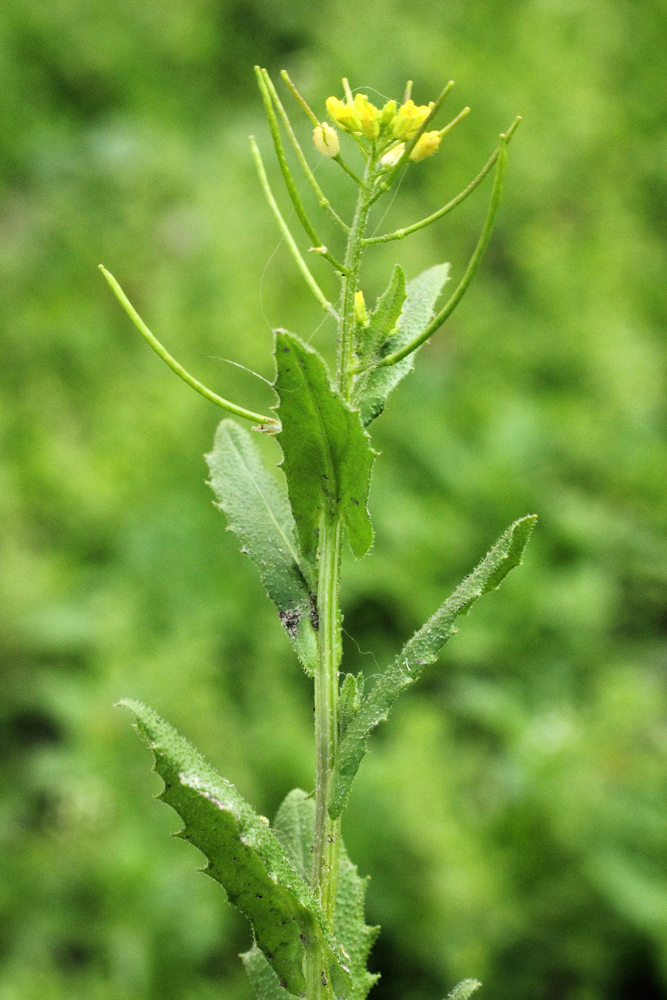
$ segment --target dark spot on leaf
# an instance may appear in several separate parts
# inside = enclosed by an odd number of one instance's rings
[[[299,623],[302,615],[295,609],[287,609],[289,610],[279,612],[279,616],[281,623],[292,639],[296,638]]]
[[[325,474],[323,474],[323,478],[328,481],[329,477]]]
[[[316,631],[319,630],[319,615],[316,595],[312,594],[310,596],[310,614],[313,627]]]
[[[284,353],[289,353],[290,349],[291,348],[286,347],[282,349],[283,354]]]
[[[351,501],[356,505],[357,505],[358,507],[359,503],[354,497],[350,497]]]
[[[261,899],[264,897],[260,894],[256,894],[256,898]]]

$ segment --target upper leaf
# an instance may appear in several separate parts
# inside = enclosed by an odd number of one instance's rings
[[[356,713],[350,718],[340,741],[330,794],[329,811],[332,818],[339,816],[345,806],[352,782],[367,748],[368,737],[374,728],[385,719],[398,695],[417,680],[426,665],[435,661],[439,650],[456,631],[455,623],[458,616],[465,612],[484,594],[497,588],[510,570],[521,563],[522,555],[536,521],[536,515],[529,515],[512,524],[473,572],[467,576],[440,608],[408,642],[394,662],[381,676]]]
[[[260,576],[269,596],[277,606],[281,620],[305,669],[313,675],[317,656],[317,638],[311,615],[314,598],[313,569],[301,557],[295,537],[294,522],[284,484],[269,473],[265,466],[260,452],[251,435],[232,420],[224,419],[217,428],[212,452],[206,456],[211,475],[210,484],[217,498],[219,507],[227,516],[230,528],[242,542],[242,548],[258,567]]]
[[[368,879],[360,878],[356,867],[351,863],[341,839],[336,890],[335,925],[335,938],[343,948],[346,966],[349,970],[352,981],[352,987],[349,993],[350,1000],[363,1000],[379,976],[369,973],[366,967],[369,953],[380,929],[366,925],[364,918],[364,901]],[[295,789],[285,798],[276,816],[273,829],[303,877],[309,881],[311,877],[315,821],[315,800],[300,789]]]
[[[156,770],[164,781],[164,788],[159,797],[179,813],[185,824],[179,836],[195,845],[209,859],[205,871],[225,888],[229,898],[251,921],[257,943],[277,977],[280,985],[297,995],[304,993],[306,986],[302,968],[305,950],[318,944],[329,957],[329,973],[337,979],[350,981],[339,965],[338,948],[328,934],[318,901],[281,844],[271,831],[267,821],[257,815],[231,784],[219,775],[186,740],[151,710],[138,702],[126,700],[120,703],[133,712],[138,730],[153,751]]]
[[[375,308],[370,315],[368,326],[358,330],[356,349],[357,359],[360,364],[375,361],[387,339],[394,333],[406,299],[406,284],[405,275],[401,267],[397,264],[394,269],[389,286],[378,299]]]
[[[367,507],[371,470],[375,455],[368,436],[361,426],[358,412],[352,409],[332,387],[324,360],[317,352],[289,332],[277,330],[275,352],[277,371],[275,387],[280,399],[278,410],[283,430],[277,435],[284,456],[283,467],[286,477],[289,497],[303,551],[309,560],[315,557],[321,514],[326,511],[330,516],[338,512],[346,528],[350,545],[355,556],[362,557],[372,544],[373,531]]]
[[[395,327],[387,331],[385,339],[373,343],[374,351],[367,360],[371,364],[391,352],[399,350],[425,329],[433,317],[435,304],[449,275],[449,264],[444,263],[427,269],[407,284],[405,302]],[[383,411],[388,395],[413,368],[414,353],[391,366],[372,368],[358,376],[355,385],[355,400],[360,409],[362,425],[366,426]],[[392,291],[392,282],[383,299]]]

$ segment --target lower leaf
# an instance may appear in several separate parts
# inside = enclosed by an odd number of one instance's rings
[[[281,987],[296,995],[304,994],[306,987],[303,964],[307,949],[318,947],[327,960],[331,978],[350,986],[350,979],[343,967],[338,948],[327,930],[318,901],[264,818],[259,816],[230,783],[220,776],[187,741],[150,709],[138,702],[126,700],[119,703],[134,713],[137,729],[154,753],[155,769],[164,782],[164,788],[158,797],[172,807],[183,819],[185,826],[178,835],[198,848],[209,860],[204,872],[224,886],[230,901],[251,921],[256,941]]]
[[[345,965],[349,970],[352,982],[348,997],[352,1000],[363,1000],[380,976],[369,973],[366,967],[370,950],[379,932],[379,927],[366,926],[364,916],[364,904],[367,880],[359,876],[356,866],[352,865],[341,839],[336,894],[335,921],[335,935],[337,943],[342,947]],[[304,879],[310,880],[312,865],[312,850],[315,826],[315,803],[313,798],[298,788],[289,793],[278,810],[273,826],[274,832],[294,862]]]

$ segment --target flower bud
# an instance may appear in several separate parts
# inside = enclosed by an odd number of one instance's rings
[[[361,326],[366,326],[369,321],[368,315],[362,290],[358,290],[355,294],[354,303],[354,318],[356,323]]]
[[[381,130],[388,128],[392,123],[396,115],[397,106],[395,101],[392,100],[386,103],[379,115],[379,122]]]
[[[379,136],[380,127],[378,121],[378,112],[374,105],[369,101],[366,95],[360,94],[356,94],[354,101],[354,109],[361,122],[362,129],[364,136],[371,141]]]
[[[362,124],[358,115],[356,114],[354,106],[346,103],[334,97],[329,97],[326,101],[327,111],[334,122],[344,131],[353,133],[362,131]]]
[[[411,138],[418,130],[424,122],[430,111],[430,106],[416,106],[413,101],[410,99],[400,106],[393,122],[392,131],[395,137],[401,139]]]
[[[338,136],[334,128],[327,123],[324,122],[314,128],[313,133],[313,140],[318,151],[327,157],[332,158],[338,155],[340,148]]]
[[[405,143],[401,142],[383,155],[380,160],[381,165],[387,168],[395,166],[399,161],[405,150]]]
[[[437,149],[441,141],[441,134],[437,131],[422,133],[409,155],[409,159],[414,162],[418,162],[433,154]]]

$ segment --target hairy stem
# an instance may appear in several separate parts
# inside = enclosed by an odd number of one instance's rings
[[[372,155],[367,162],[362,186],[359,192],[353,221],[349,237],[344,262],[347,271],[342,280],[342,305],[338,333],[338,388],[344,398],[348,401],[351,395],[353,378],[354,297],[358,288],[360,267],[364,246],[364,234],[373,198],[373,191],[376,174],[376,159]]]
[[[339,583],[343,527],[338,510],[326,509],[323,515],[320,528],[319,551],[318,608],[319,615],[318,662],[315,678],[316,796],[316,818],[313,851],[313,887],[319,897],[323,911],[332,931],[334,930],[338,863],[340,844],[340,819],[332,819],[329,814],[329,793],[338,747],[339,668],[341,657],[341,620],[339,604]],[[368,160],[348,238],[342,278],[342,305],[338,322],[337,386],[342,396],[348,400],[352,387],[354,316],[354,299],[358,286],[363,240],[376,174],[375,158],[372,154]],[[307,1000],[329,1000],[332,995],[319,952],[316,948],[306,959]]]
[[[338,672],[341,656],[341,622],[339,606],[339,587],[342,523],[335,513],[326,510],[322,518],[320,533],[320,551],[318,593],[319,626],[318,639],[318,663],[315,678],[316,792],[316,815],[313,851],[313,888],[319,897],[324,914],[332,932],[334,927],[337,873],[340,836],[340,820],[331,820],[328,810],[329,791],[338,745]],[[332,995],[320,949],[316,947],[306,956],[307,1000],[329,1000]]]

